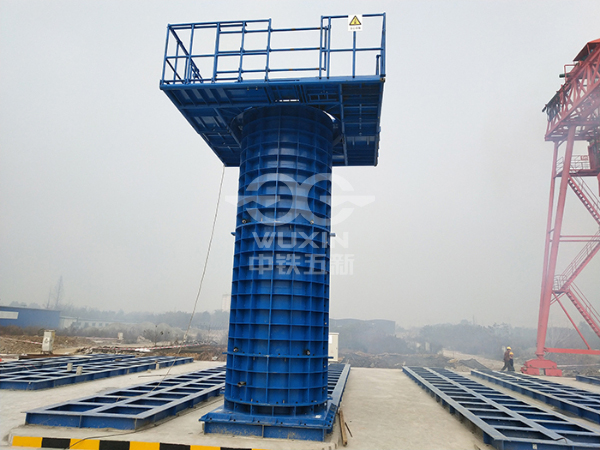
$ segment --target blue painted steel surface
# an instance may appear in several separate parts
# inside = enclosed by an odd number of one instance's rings
[[[240,114],[250,107],[270,106],[282,103],[294,103],[306,105],[325,111],[333,117],[336,137],[333,149],[333,165],[377,165],[383,86],[385,79],[385,14],[364,14],[364,32],[347,32],[347,16],[322,16],[320,26],[308,28],[278,29],[272,27],[271,20],[260,20],[169,25],[160,87],[226,166],[239,166],[241,153]],[[277,44],[285,40],[296,45],[283,46]]]
[[[46,389],[68,384],[72,384],[140,372],[157,368],[170,367],[193,362],[193,358],[161,357],[143,357],[139,358],[128,358],[121,361],[104,361],[80,363],[74,363],[72,371],[68,372],[62,368],[55,367],[34,369],[23,372],[0,374],[0,389],[29,390]],[[82,368],[82,374],[76,374],[77,366]]]
[[[553,382],[527,375],[514,373],[508,374],[496,371],[480,371],[474,370],[470,373],[475,376],[497,384],[551,405],[561,410],[569,412],[594,422],[600,423],[600,394]]]
[[[128,430],[135,430],[174,415],[199,403],[219,394],[224,385],[225,370],[223,366],[217,368],[188,373],[122,389],[117,389],[94,396],[90,396],[29,411],[26,414],[26,423],[39,425],[90,428],[110,428]]]
[[[342,399],[343,394],[350,370],[350,364],[330,364],[329,368],[328,383],[328,399],[326,409],[320,414],[301,414],[294,416],[286,416],[278,415],[276,410],[272,416],[262,415],[254,415],[234,413],[223,408],[219,408],[199,419],[204,422],[204,432],[209,433],[219,433],[274,438],[323,441],[326,435],[332,431],[336,414]]]
[[[4,374],[29,371],[34,369],[58,367],[66,367],[70,362],[75,366],[86,363],[105,361],[113,361],[117,359],[123,360],[136,357],[135,355],[115,354],[91,354],[93,355],[69,356],[61,356],[20,360],[16,361],[0,362],[0,374]]]
[[[600,385],[600,379],[599,377],[589,376],[576,375],[576,380],[579,381],[587,383]]]
[[[317,109],[294,105],[252,109],[244,114],[244,130],[237,219],[227,360],[227,379],[225,391],[225,408],[237,412],[262,415],[301,415],[321,412],[325,407],[327,396],[329,283],[329,253],[332,131],[330,117]]]
[[[27,308],[7,306],[0,306],[0,326],[16,326],[22,328],[29,327],[33,327],[51,329],[58,329],[60,322],[60,311],[44,309]]]
[[[433,396],[453,414],[457,414],[470,421],[482,434],[484,442],[500,450],[505,449],[526,450],[533,449],[567,449],[572,450],[581,449],[600,448],[600,435],[596,429],[578,423],[558,413],[528,404],[449,370],[417,367],[404,367],[404,372]]]

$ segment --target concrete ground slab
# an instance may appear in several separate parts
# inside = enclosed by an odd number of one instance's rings
[[[92,439],[78,444],[72,448],[100,448],[98,442],[106,440],[121,442],[120,447],[128,446],[129,450],[159,450],[159,443],[183,445],[178,450],[203,450],[209,448],[233,448],[279,450],[300,450],[335,449],[341,447],[339,423],[326,442],[316,442],[263,439],[236,436],[204,435],[198,418],[222,404],[222,396],[181,413],[178,417],[136,432],[107,430],[33,426],[24,425],[25,411],[72,399],[95,394],[111,389],[145,383],[166,374],[166,369],[40,391],[0,391],[0,431],[2,439],[0,445],[9,447],[11,436],[75,439]],[[384,369],[352,368],[341,406],[351,433],[347,448],[364,450],[409,449],[492,449],[483,443],[480,437],[446,410],[399,369]],[[171,368],[172,375],[214,367],[223,364],[218,362],[196,362],[188,365]],[[600,386],[594,387],[568,379],[561,379],[557,381],[600,392]],[[39,440],[21,441],[24,446],[29,442],[33,448],[40,448]],[[530,403],[536,403],[530,399],[524,399]]]

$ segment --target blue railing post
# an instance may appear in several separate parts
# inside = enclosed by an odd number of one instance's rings
[[[356,58],[356,31],[353,31],[353,40],[352,59],[352,78],[355,78]]]
[[[320,27],[320,33],[319,54],[319,63],[318,78],[321,79],[322,77],[322,71],[323,51],[324,46],[323,43],[323,36],[324,38],[323,29],[324,29],[323,24],[323,16],[321,16]]]
[[[162,79],[164,82],[165,78],[165,75],[168,58],[168,49],[169,41],[170,29],[170,25],[168,25],[167,28],[167,33],[165,47],[165,53],[163,65],[162,75]],[[175,79],[175,76],[173,76],[173,79]]]
[[[268,22],[267,38],[266,57],[265,77],[265,81],[269,81],[269,69],[271,46],[270,48],[271,42],[271,30],[272,32],[271,23],[271,19],[269,19]]]
[[[193,24],[191,28],[190,38],[189,49],[186,61],[187,62],[186,67],[186,73],[184,82],[185,84],[189,84],[191,82],[192,78],[192,54],[194,34],[195,27]]]
[[[213,66],[213,70],[212,83],[216,82],[217,78],[218,64],[219,44],[220,38],[220,23],[217,23],[216,26],[215,52],[214,57]]]
[[[382,26],[382,32],[381,53],[381,70],[380,75],[384,77],[385,77],[386,73],[385,68],[385,54],[386,32],[386,13],[383,13]]]
[[[242,22],[241,38],[240,53],[240,58],[238,74],[238,82],[242,82],[243,64],[244,46],[244,42],[246,27],[246,21]]]

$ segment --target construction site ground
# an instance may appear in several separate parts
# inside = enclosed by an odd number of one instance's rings
[[[377,449],[490,449],[474,431],[452,415],[403,373],[400,369],[352,367],[341,406],[350,432],[347,448],[360,450]],[[104,429],[87,429],[25,425],[25,411],[121,387],[126,387],[147,382],[163,377],[222,365],[222,361],[200,361],[172,368],[117,377],[40,391],[0,391],[0,446],[9,447],[13,436],[114,440],[170,444],[199,445],[232,448],[282,450],[287,449],[333,449],[342,447],[339,422],[325,442],[311,442],[213,435],[204,435],[199,418],[222,404],[222,396],[215,398],[162,423],[134,432]],[[471,355],[452,353],[434,358],[430,355],[423,355],[420,362],[417,357],[407,363],[429,362],[438,367],[440,362],[448,361],[448,366],[467,375],[471,369],[459,362],[473,360]],[[556,381],[600,393],[600,387],[582,383],[566,378],[552,378]],[[500,361],[482,359],[490,368],[499,369]],[[507,391],[511,395],[544,407],[548,406]]]

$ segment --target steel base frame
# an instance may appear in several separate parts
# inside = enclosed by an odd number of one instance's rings
[[[474,370],[470,373],[475,376],[499,385],[548,404],[559,409],[573,414],[596,423],[600,423],[600,394],[580,389],[541,379],[537,379],[527,375],[515,374],[507,374],[502,372],[492,371],[482,371]]]
[[[578,381],[587,383],[592,384],[600,385],[600,378],[598,377],[588,376],[576,375],[576,380]]]
[[[0,389],[25,390],[34,390],[47,389],[69,384],[73,384],[100,379],[140,372],[149,370],[176,366],[193,362],[193,357],[142,357],[140,358],[126,358],[122,361],[115,360],[84,363],[83,364],[73,363],[72,371],[65,371],[60,368],[45,368],[30,370],[26,372],[21,372],[5,374],[0,374]],[[81,373],[76,372],[81,367]]]
[[[101,395],[91,396],[32,410],[26,412],[26,424],[66,427],[91,428],[109,428],[125,430],[136,430],[174,415],[214,396],[219,395],[224,386],[225,376],[225,366],[188,373],[161,380],[110,391]]]
[[[300,440],[323,441],[328,433],[332,431],[336,413],[339,407],[350,371],[350,364],[330,364],[328,372],[328,399],[326,411],[321,414],[310,414],[291,416],[265,416],[241,414],[229,411],[221,407],[203,416],[200,420],[204,422],[204,433],[226,434],[246,436],[257,436],[267,438],[294,439]]]
[[[5,374],[10,373],[21,372],[44,368],[54,368],[66,367],[70,362],[75,367],[79,365],[89,363],[108,362],[118,360],[123,360],[136,357],[135,355],[119,354],[94,354],[83,356],[61,356],[46,358],[41,358],[29,360],[20,360],[0,363],[0,374]]]
[[[439,401],[452,414],[456,414],[469,421],[482,433],[483,441],[499,450],[529,450],[533,449],[544,450],[559,449],[572,450],[600,448],[600,436],[596,430],[576,422],[558,413],[528,404],[449,370],[418,367],[404,367],[403,372]]]

